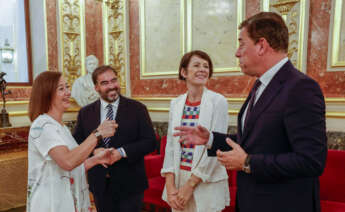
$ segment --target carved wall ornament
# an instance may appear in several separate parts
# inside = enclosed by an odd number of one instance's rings
[[[327,67],[328,71],[345,71],[345,50],[344,52],[345,46],[345,24],[344,20],[345,12],[345,4],[343,0],[332,0],[332,9],[330,22],[329,43],[328,50]]]
[[[128,67],[127,56],[127,35],[126,31],[127,7],[125,0],[95,0],[103,3],[102,10],[103,16],[103,20],[104,56],[104,64],[107,64],[111,66],[118,72],[118,76],[120,83],[121,93],[126,95],[126,80]]]
[[[283,17],[289,30],[289,43],[288,56],[292,63],[301,71],[305,73],[306,71],[306,61],[307,47],[309,16],[309,0],[261,0],[261,11],[270,11],[278,13]]]
[[[84,19],[84,0],[59,0],[59,6],[58,10],[59,14],[59,20],[60,42],[60,67],[69,84],[72,85],[75,79],[84,74],[85,72],[84,59],[85,61],[85,45],[84,26],[85,28]]]

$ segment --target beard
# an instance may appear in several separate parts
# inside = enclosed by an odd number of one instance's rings
[[[100,95],[102,98],[103,99],[108,102],[111,103],[113,102],[119,97],[120,93],[120,88],[118,87],[114,87],[116,88],[106,90],[106,91],[100,94]],[[115,90],[115,94],[111,94],[109,93],[114,92]]]

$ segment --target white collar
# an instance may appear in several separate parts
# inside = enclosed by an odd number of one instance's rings
[[[113,108],[117,108],[119,104],[120,97],[118,97],[115,101],[111,103],[107,102],[101,98],[100,97],[101,105],[102,109],[105,110],[106,110],[107,105],[111,104]]]
[[[269,84],[272,79],[284,64],[288,61],[288,57],[285,57],[273,66],[267,71],[259,78],[260,82],[266,86]]]

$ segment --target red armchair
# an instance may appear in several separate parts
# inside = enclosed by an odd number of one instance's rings
[[[144,193],[144,198],[143,202],[150,205],[157,206],[160,208],[165,208],[170,209],[170,206],[161,198],[165,182],[165,179],[160,175],[160,171],[163,165],[164,158],[165,152],[165,148],[167,140],[166,136],[163,136],[160,143],[160,154],[154,155],[149,155],[145,156],[145,165],[147,177],[148,177],[149,187]],[[155,208],[156,211],[159,208]]]
[[[328,150],[328,153],[326,165],[324,172],[320,178],[320,188],[321,210],[323,212],[345,212],[345,164],[344,166],[345,158],[345,151],[332,150]]]

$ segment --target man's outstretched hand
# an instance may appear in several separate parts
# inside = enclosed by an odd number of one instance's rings
[[[208,142],[210,134],[210,133],[206,128],[199,125],[195,127],[182,126],[176,127],[175,126],[175,130],[179,131],[173,134],[175,136],[180,136],[179,142],[181,143],[183,142],[186,144],[204,145]]]

